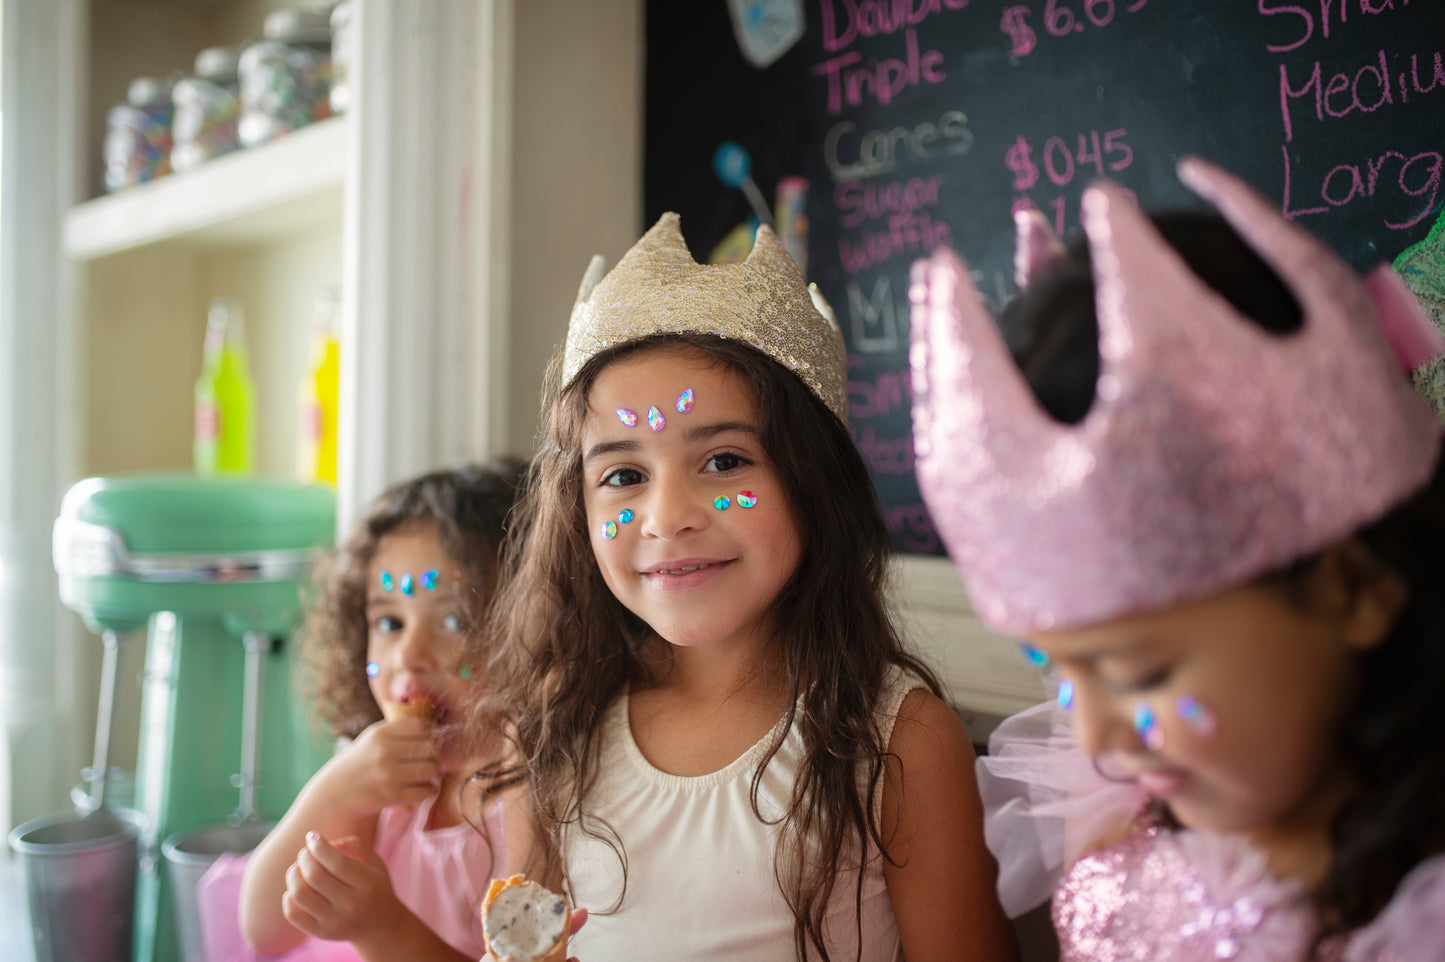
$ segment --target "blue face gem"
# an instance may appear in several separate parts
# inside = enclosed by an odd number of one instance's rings
[[[1031,644],[1023,643],[1020,647],[1022,652],[1029,662],[1036,667],[1043,668],[1048,666],[1049,662],[1048,655]]]
[[[713,503],[715,508],[719,510],[726,510],[731,504],[730,498],[723,496],[719,496],[715,498]]]
[[[401,578],[400,583],[400,589],[403,594],[409,596],[414,595],[414,587],[411,573],[404,573]]]
[[[380,574],[380,584],[383,591],[387,593],[393,592],[395,587],[395,582],[393,577],[390,572],[383,570]]]
[[[618,516],[618,521],[623,524],[631,522],[634,517],[633,509],[627,508],[621,511]]]
[[[1152,751],[1156,751],[1163,745],[1163,733],[1148,703],[1140,702],[1135,706],[1134,715],[1134,727],[1145,747]]]
[[[1069,679],[1064,679],[1060,681],[1057,695],[1057,699],[1060,706],[1066,710],[1071,709],[1073,704],[1075,692],[1073,683]]]
[[[366,666],[366,673],[369,678],[374,678],[378,676],[379,672],[379,664],[374,661],[369,661]]]
[[[438,581],[438,573],[437,569],[429,569],[420,576],[420,582],[423,588],[429,591],[435,591]]]

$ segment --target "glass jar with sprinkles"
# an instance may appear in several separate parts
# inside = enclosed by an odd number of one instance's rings
[[[139,77],[128,85],[126,102],[111,109],[107,116],[107,131],[103,146],[106,190],[114,192],[146,182],[170,172],[170,160],[172,129],[172,85],[170,81],[152,77]]]
[[[232,47],[214,47],[201,50],[195,61],[195,74],[178,81],[173,92],[174,111],[171,161],[173,169],[180,171],[192,168],[207,160],[238,148],[239,89],[238,84],[239,49]]]
[[[342,0],[333,10],[330,18],[331,38],[332,81],[330,91],[330,105],[333,113],[339,115],[345,113],[349,106],[351,97],[350,71],[354,58],[355,33],[353,29],[351,0]]]
[[[245,146],[255,146],[331,115],[329,95],[331,63],[329,13],[318,11],[278,10],[268,15],[265,21],[262,40],[245,48],[239,62],[241,113],[238,130],[240,142]]]

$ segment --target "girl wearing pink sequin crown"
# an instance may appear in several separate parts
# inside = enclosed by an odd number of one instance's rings
[[[1403,372],[1441,349],[1419,307],[1387,267],[1363,279],[1236,178],[1198,160],[1183,161],[1179,176],[1222,213],[1145,217],[1111,184],[1091,187],[1084,197],[1086,246],[1066,252],[1036,215],[1021,214],[1018,271],[1023,291],[999,321],[1030,343],[1016,365],[957,257],[944,253],[914,267],[915,425],[921,485],[981,618],[1014,637],[1058,679],[1058,700],[1004,722],[980,766],[990,846],[1001,861],[1000,894],[1012,915],[1049,900],[1064,960],[1440,960],[1445,949],[1445,753],[1439,745],[1439,683],[1445,676],[1445,593],[1440,586],[1445,507],[1439,424]]]
[[[512,732],[513,764],[533,845],[508,838],[508,851],[532,857],[515,866],[592,911],[570,950],[587,962],[643,959],[792,960],[994,960],[1014,957],[1011,933],[994,896],[995,865],[985,846],[970,743],[930,672],[905,650],[884,604],[887,534],[863,461],[848,435],[845,350],[835,319],[767,227],[742,265],[697,265],[669,213],[605,277],[598,258],[584,277],[564,349],[554,361],[542,435],[491,631],[502,643],[487,673],[497,704],[476,713],[482,725]]]

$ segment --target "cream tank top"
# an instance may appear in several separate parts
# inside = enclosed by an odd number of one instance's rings
[[[656,769],[642,755],[631,735],[626,690],[604,712],[599,775],[587,807],[620,836],[627,872],[625,899],[608,915],[622,891],[622,864],[616,850],[570,825],[563,836],[563,854],[576,903],[594,913],[569,946],[569,953],[590,962],[703,959],[713,962],[794,962],[794,919],[774,876],[774,847],[781,827],[758,819],[749,800],[753,774],[785,719],[740,757],[719,771],[696,777],[675,776]],[[862,890],[862,961],[893,962],[903,959],[898,931],[877,851],[870,846]],[[857,866],[841,866],[826,921],[825,938],[831,958],[840,962],[859,958],[854,903]],[[792,726],[759,783],[758,805],[766,820],[776,822],[785,810],[802,756],[801,733]],[[904,696],[923,683],[892,668],[878,699],[879,724],[886,744]]]

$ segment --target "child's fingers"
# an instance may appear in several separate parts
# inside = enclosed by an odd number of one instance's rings
[[[319,919],[330,914],[331,900],[307,878],[302,862],[307,853],[302,852],[300,857],[286,871],[286,890],[283,896],[283,911],[288,903],[313,927],[319,923]],[[287,919],[310,934],[314,934],[311,928],[303,928],[301,921],[293,920],[288,914]],[[313,862],[312,875],[317,871]],[[331,884],[335,884],[334,880],[330,880]]]
[[[300,931],[314,937],[318,937],[322,925],[316,915],[309,911],[301,904],[303,899],[288,889],[282,896],[282,913],[287,922]],[[310,893],[314,897],[316,893]]]
[[[306,848],[297,862],[302,864],[303,873],[310,882],[311,876],[306,873],[307,855],[325,876],[348,888],[354,888],[356,884],[358,859],[339,849],[336,843],[328,841],[315,832],[308,832],[306,839]],[[324,879],[317,889],[328,894],[328,887]],[[350,840],[359,844],[353,835]]]
[[[589,911],[585,908],[575,908],[572,913],[570,934],[574,935],[580,930],[587,920]]]

